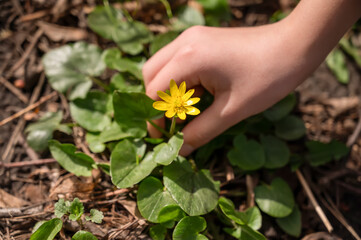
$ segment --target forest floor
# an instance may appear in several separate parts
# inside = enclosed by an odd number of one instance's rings
[[[36,222],[49,219],[53,216],[54,205],[60,193],[69,198],[80,197],[88,210],[93,207],[102,211],[105,216],[101,225],[90,223],[87,227],[101,239],[150,239],[147,234],[148,224],[137,213],[134,189],[117,189],[112,185],[110,177],[99,171],[94,171],[92,178],[79,178],[63,170],[51,157],[49,152],[37,153],[27,145],[24,130],[27,124],[38,119],[41,112],[63,110],[65,114],[64,119],[69,118],[69,110],[65,100],[59,95],[54,93],[45,78],[41,61],[42,55],[52,49],[70,42],[82,40],[100,45],[105,44],[91,31],[87,28],[86,16],[95,6],[95,0],[57,1],[25,0],[0,1],[0,121],[26,109],[23,114],[0,126],[0,239],[28,239]],[[339,83],[324,63],[300,86],[296,90],[298,100],[297,111],[304,121],[307,131],[306,139],[327,142],[335,138],[352,147],[349,156],[321,167],[304,167],[303,172],[320,205],[334,228],[334,233],[330,235],[307,198],[295,175],[287,174],[283,176],[293,188],[296,200],[302,211],[302,239],[354,239],[347,228],[349,224],[361,235],[361,139],[359,135],[361,128],[361,111],[360,107],[361,85],[361,72],[354,62],[347,60],[347,66],[351,74],[350,82],[346,85]],[[228,26],[250,26],[267,24],[271,15],[276,11],[293,7],[292,1],[270,1],[254,0],[242,1],[230,0],[233,19]],[[154,32],[163,31],[162,17],[164,10],[162,4],[143,4],[134,18],[143,20]],[[270,239],[294,239],[266,224],[261,231]],[[59,236],[63,239],[69,239],[65,232],[74,232],[75,227],[69,221]],[[74,134],[81,148],[84,133],[80,128]],[[133,9],[132,2],[128,2],[126,6]],[[62,139],[67,137],[57,132]],[[357,37],[361,43],[361,35]]]

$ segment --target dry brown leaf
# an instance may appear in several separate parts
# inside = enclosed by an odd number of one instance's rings
[[[71,41],[77,41],[86,39],[88,36],[88,32],[82,29],[70,27],[66,27],[48,23],[46,22],[39,22],[38,25],[44,32],[45,35],[55,42],[64,41],[66,42]]]
[[[347,111],[358,107],[360,102],[359,97],[355,96],[354,97],[350,97],[334,98],[324,100],[323,103],[329,106],[328,111],[331,116],[335,117]]]
[[[73,175],[72,176],[61,179],[59,180],[57,184],[50,189],[50,199],[55,200],[59,198],[60,197],[70,199],[77,197],[81,199],[88,199],[92,192],[95,186],[95,183],[94,183],[92,178],[88,178],[84,177],[79,178]]]
[[[118,203],[119,203],[132,215],[137,219],[142,219],[142,217],[138,210],[136,202],[132,200],[126,199],[122,200],[119,200]]]
[[[29,204],[28,202],[24,200],[14,196],[8,193],[1,189],[0,190],[0,208],[18,208]]]

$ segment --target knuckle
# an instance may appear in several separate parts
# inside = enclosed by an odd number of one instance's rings
[[[182,33],[183,36],[190,39],[196,39],[204,35],[206,27],[202,26],[194,26],[189,28]]]

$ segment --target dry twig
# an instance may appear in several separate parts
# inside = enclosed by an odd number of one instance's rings
[[[11,83],[1,76],[0,77],[0,83],[1,83],[16,96],[24,103],[27,104],[29,100],[28,99],[18,88],[14,87]]]

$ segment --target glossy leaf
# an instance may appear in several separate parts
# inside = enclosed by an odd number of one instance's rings
[[[159,116],[162,114],[160,111],[156,110],[152,107],[153,100],[143,93],[139,93],[133,92],[132,93],[126,92],[120,92],[116,91],[113,96],[113,100],[115,119],[123,131],[128,133],[135,137],[141,138],[145,136],[147,132],[146,120]]]
[[[303,120],[295,116],[291,115],[287,116],[281,120],[275,123],[275,130],[276,136],[277,136],[285,140],[296,140],[304,136],[306,132],[306,128],[305,128]]]
[[[176,205],[176,203],[173,199],[168,191],[164,187],[160,180],[154,177],[149,177],[144,179],[139,186],[138,190],[137,199],[138,208],[142,216],[151,222],[158,223],[158,216],[161,210],[165,207],[171,205]]]
[[[81,230],[77,232],[73,235],[72,240],[98,240],[98,238],[96,238],[92,233],[85,231]]]
[[[90,91],[84,99],[76,99],[70,103],[70,112],[73,119],[81,126],[89,131],[95,132],[104,130],[106,126],[110,125],[111,121],[111,117],[110,116],[112,112],[112,100],[111,96],[103,92],[97,91]]]
[[[31,148],[32,148],[36,151],[41,151],[45,150],[48,146],[48,141],[52,139],[53,135],[53,132],[59,128],[60,127],[60,123],[63,117],[63,115],[61,111],[55,113],[49,112],[48,112],[37,121],[37,122],[29,124],[27,128],[25,130],[26,133],[28,133],[27,138],[27,142]]]
[[[58,218],[54,218],[44,223],[31,235],[30,240],[53,240],[58,233],[59,233],[61,229],[63,224],[61,220]]]
[[[289,162],[290,156],[290,151],[286,143],[278,138],[271,135],[265,136],[261,135],[260,140],[266,156],[266,161],[264,165],[265,168],[273,169],[280,168],[284,166]]]
[[[72,100],[85,97],[92,85],[92,81],[90,77],[100,76],[105,68],[105,65],[101,57],[101,51],[97,46],[85,43],[86,42],[76,42],[78,43],[63,46],[59,48],[52,50],[45,54],[42,61],[43,63],[46,75],[51,86],[56,90],[62,93],[69,91],[68,99]]]
[[[212,178],[208,170],[202,170],[194,171],[191,164],[185,159],[179,156],[172,164],[164,167],[164,185],[181,208],[190,216],[203,215],[213,210],[216,206],[218,201],[219,187],[219,182],[215,182]]]
[[[218,202],[221,209],[224,214],[230,219],[236,222],[237,224],[242,225],[246,225],[250,227],[255,230],[257,230],[261,227],[262,223],[262,216],[258,208],[256,207],[252,207],[243,212],[236,211],[234,205],[232,201],[223,197],[221,197]]]
[[[161,223],[165,223],[171,221],[180,221],[183,217],[187,216],[186,215],[182,209],[177,205],[169,205],[167,206],[162,208],[159,213],[158,216],[158,221]]]
[[[223,230],[229,234],[237,239],[244,240],[266,240],[266,237],[262,235],[262,234],[255,230],[254,230],[246,225],[241,225],[234,228],[224,228]]]
[[[154,240],[164,240],[166,236],[167,230],[168,229],[164,226],[160,224],[156,224],[156,225],[150,227],[149,231],[150,237]]]
[[[338,160],[342,157],[346,156],[349,152],[349,148],[343,143],[336,140],[333,140],[329,143],[324,143],[316,141],[310,141],[306,142],[306,146],[309,150],[309,154],[307,154],[307,159],[310,163],[313,166],[317,166],[328,163],[329,162],[333,160]]]
[[[98,168],[99,168],[108,175],[110,176],[110,164],[108,163],[97,163]]]
[[[248,140],[244,134],[241,134],[234,138],[233,144],[234,148],[229,151],[227,155],[231,164],[239,167],[244,170],[256,170],[262,167],[266,161],[265,157],[265,153],[262,147],[259,143],[254,140]]]
[[[87,132],[85,138],[90,150],[94,153],[100,153],[104,151],[106,147],[106,145],[101,141],[100,140],[100,133],[98,132],[95,133],[91,132]]]
[[[328,67],[332,72],[340,83],[346,84],[349,82],[350,78],[350,73],[347,67],[346,62],[346,58],[341,50],[337,48],[330,52],[325,61]]]
[[[199,240],[208,239],[203,235],[199,233],[203,231],[207,228],[206,222],[203,217],[195,216],[187,216],[182,219],[179,222],[176,226],[173,232],[173,240],[186,240],[184,239],[191,240]]]
[[[292,110],[295,107],[296,103],[296,97],[294,93],[290,94],[280,101],[265,111],[264,110],[263,114],[268,120],[273,121],[273,122],[278,121],[287,116]]]
[[[124,140],[119,142],[113,150],[110,159],[110,171],[112,179],[113,184],[120,188],[126,188],[130,187],[139,182],[149,175],[157,165],[153,160],[152,151],[141,161],[137,155],[137,148],[133,143],[128,140]]]
[[[183,142],[183,134],[181,133],[177,133],[169,139],[168,143],[162,143],[158,145],[154,148],[154,153],[153,157],[155,162],[162,165],[168,165],[174,160],[175,160],[178,155],[180,149],[181,149]]]
[[[254,189],[255,195],[255,200],[261,210],[271,216],[279,218],[288,216],[292,211],[295,203],[292,191],[288,185],[282,178],[277,178],[272,181],[271,185],[262,185],[258,186]]]
[[[295,237],[299,237],[301,233],[302,222],[301,221],[301,213],[296,204],[291,214],[286,217],[282,218],[277,218],[276,221],[280,228],[288,234]]]
[[[157,35],[153,40],[150,45],[150,54],[153,55],[159,50],[165,46],[169,43],[173,41],[179,34],[179,33],[174,31],[170,31],[165,33]]]
[[[63,168],[70,172],[75,174],[77,176],[91,176],[91,170],[97,168],[95,163],[93,159],[89,156],[83,153],[76,153],[76,147],[71,144],[62,144],[55,140],[51,140],[49,143],[49,148],[52,155]]]

